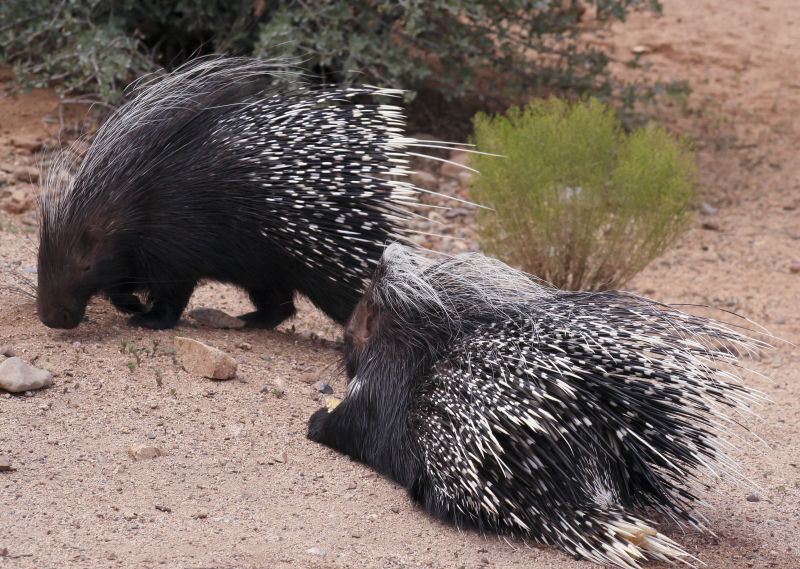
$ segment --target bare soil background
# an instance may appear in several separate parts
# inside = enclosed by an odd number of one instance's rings
[[[21,395],[0,394],[0,455],[9,457],[15,470],[0,472],[0,568],[88,567],[253,568],[260,567],[460,567],[591,568],[593,563],[573,560],[559,550],[462,532],[432,519],[410,502],[403,490],[365,467],[305,439],[307,418],[322,405],[322,396],[311,384],[324,379],[342,396],[346,384],[338,366],[341,330],[305,302],[298,317],[275,331],[224,331],[183,324],[174,331],[155,332],[132,328],[104,299],[91,302],[88,321],[73,331],[49,330],[39,323],[31,298],[0,290],[0,342],[25,360],[52,370],[56,377],[52,388]],[[800,351],[789,343],[800,344],[800,11],[797,0],[718,2],[710,0],[664,0],[664,16],[636,15],[599,39],[622,52],[645,49],[652,77],[690,79],[693,96],[658,109],[662,121],[693,138],[707,203],[691,230],[676,247],[652,263],[628,288],[668,303],[709,305],[739,313],[786,340],[754,360],[748,382],[771,399],[747,425],[762,442],[736,443],[732,453],[756,488],[716,480],[701,511],[716,535],[687,531],[667,524],[661,527],[711,568],[800,566]],[[52,139],[57,131],[57,99],[51,91],[0,100],[0,177],[4,204],[33,192],[31,139]],[[239,373],[235,380],[217,383],[187,374],[168,351],[177,332],[222,349],[239,360]],[[35,265],[35,215],[30,211],[16,214],[0,213],[0,268],[6,285]],[[245,295],[230,287],[210,283],[198,289],[189,306],[214,306],[235,315],[248,309]],[[134,462],[127,450],[139,442],[159,447],[165,456]],[[121,342],[158,350],[130,370],[134,357],[121,351]]]

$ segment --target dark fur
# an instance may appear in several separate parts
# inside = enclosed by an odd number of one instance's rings
[[[372,180],[377,187],[369,197],[362,197],[362,180],[347,174],[348,194],[326,197],[330,206],[295,211],[287,192],[297,188],[288,184],[265,189],[266,166],[274,166],[261,153],[273,143],[284,149],[291,142],[313,148],[331,146],[317,123],[309,123],[299,142],[296,126],[291,141],[267,135],[250,150],[224,144],[214,135],[222,121],[253,122],[271,132],[271,122],[310,94],[321,92],[295,87],[277,87],[268,69],[252,72],[233,80],[230,70],[243,65],[238,59],[232,63],[218,62],[220,72],[207,74],[201,87],[178,105],[154,112],[110,143],[100,137],[89,149],[67,202],[57,204],[59,189],[52,190],[51,203],[43,202],[41,236],[38,264],[38,311],[41,321],[50,327],[73,328],[82,320],[88,300],[96,294],[106,295],[119,310],[134,314],[130,324],[156,329],[174,326],[200,279],[207,279],[239,285],[247,291],[257,310],[243,316],[248,325],[271,328],[295,313],[293,298],[296,291],[305,295],[337,322],[346,322],[387,239],[394,237],[401,231],[383,214],[399,210],[388,202],[392,188],[383,180]],[[320,255],[321,266],[310,267],[302,261],[313,253],[288,251],[286,224],[285,217],[298,228],[295,237],[313,246],[304,232],[313,222],[349,256],[339,264],[328,255]],[[354,241],[338,233],[332,206],[359,218],[353,223],[358,239]],[[375,153],[375,163],[384,161],[374,146],[355,139],[339,149],[342,158],[360,160],[357,151]],[[286,162],[301,177],[306,170],[287,157]],[[307,179],[306,183],[324,195],[326,188]],[[120,120],[129,109],[124,107],[108,121]],[[371,229],[360,229],[365,219],[373,222]],[[271,196],[279,200],[267,203],[264,198]],[[235,135],[243,126],[230,128]],[[313,151],[305,160],[314,161]]]

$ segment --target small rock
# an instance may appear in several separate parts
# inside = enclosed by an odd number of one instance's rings
[[[174,338],[174,345],[185,370],[190,373],[214,379],[230,379],[235,376],[237,369],[237,363],[232,357],[218,349],[192,339],[178,336]]]
[[[713,221],[706,221],[702,223],[702,229],[714,231],[718,231],[721,229],[720,228],[719,224]]]
[[[459,180],[461,173],[469,170],[464,169],[468,162],[468,152],[458,150],[452,152],[449,158],[449,162],[442,163],[441,172],[442,175],[453,179]]]
[[[198,511],[192,515],[192,518],[197,519],[206,519],[208,516],[207,512],[202,511]]]
[[[32,167],[28,167],[24,166],[16,169],[15,174],[14,172],[15,177],[18,181],[33,184],[38,183],[40,174],[38,168]]]
[[[33,196],[36,194],[37,188],[31,184],[24,184],[11,192],[9,197],[2,204],[2,209],[9,213],[16,214],[23,213],[33,208],[35,201]]]
[[[399,507],[395,506],[392,506],[390,509],[392,512],[396,514],[400,512],[400,511]]]
[[[759,495],[754,493],[750,493],[746,498],[747,502],[759,502],[761,499]]]
[[[789,269],[790,273],[795,274],[800,273],[800,262],[792,262],[789,267]]]
[[[164,455],[160,448],[150,445],[140,443],[132,446],[128,449],[128,454],[135,460],[151,459]]]
[[[244,351],[248,351],[252,350],[252,346],[250,343],[246,342],[241,342],[237,344],[238,348]]]
[[[414,171],[411,175],[411,182],[417,187],[425,189],[436,189],[438,186],[438,180],[435,175],[425,171],[419,170],[421,171]]]
[[[138,515],[134,512],[125,512],[121,515],[124,519],[129,521],[135,519]]]
[[[189,311],[189,316],[193,318],[199,323],[213,328],[234,329],[243,328],[246,323],[242,320],[217,309],[200,307]]]
[[[31,152],[35,152],[41,149],[43,144],[41,140],[35,138],[20,136],[11,136],[10,141],[11,145],[20,148],[27,150]]]
[[[700,212],[703,215],[715,215],[718,213],[718,209],[711,205],[705,202],[701,205]]]
[[[323,394],[329,394],[327,395],[333,394],[333,388],[329,384],[325,382],[320,380],[313,384],[313,387]]]
[[[2,345],[4,346],[0,346],[0,355],[2,355],[6,357],[13,357],[17,355],[12,346],[10,345]]]
[[[12,462],[10,457],[6,456],[0,456],[0,471],[11,471],[16,470],[12,466]]]
[[[155,509],[166,513],[171,513],[172,510],[168,506],[160,504],[155,504]]]
[[[326,553],[325,551],[318,547],[315,546],[308,549],[307,548],[307,553],[323,557],[327,554]]]
[[[632,53],[636,55],[642,55],[650,52],[651,50],[652,49],[647,46],[641,45],[636,45],[631,48]]]
[[[299,337],[304,340],[317,341],[319,338],[318,334],[312,331],[308,330],[304,330],[299,333]]]
[[[0,388],[15,393],[39,389],[53,384],[53,376],[49,371],[42,369],[36,368],[27,364],[18,357],[11,357],[0,363]]]
[[[458,207],[452,207],[445,210],[443,214],[445,218],[450,219],[462,216],[466,216],[470,214],[471,210],[466,208]]]

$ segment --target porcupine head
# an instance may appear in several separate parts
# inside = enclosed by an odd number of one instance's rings
[[[82,231],[61,231],[56,227],[43,222],[37,269],[38,281],[37,308],[40,320],[49,327],[64,328],[74,328],[81,322],[89,299],[115,275],[121,272],[116,266],[121,259],[117,256],[107,254],[113,245],[106,229],[100,225],[88,223]]]

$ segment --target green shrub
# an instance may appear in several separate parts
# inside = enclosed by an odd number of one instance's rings
[[[492,86],[482,91],[503,99],[520,93],[585,92],[604,97],[615,97],[625,105],[675,87],[678,83],[624,84],[612,78],[608,66],[613,54],[588,44],[582,33],[612,20],[623,20],[633,9],[661,10],[659,0],[515,0],[501,3],[494,0],[277,0],[178,0],[170,3],[162,0],[13,0],[0,3],[0,62],[14,63],[19,87],[28,88],[55,82],[71,93],[92,93],[111,103],[130,79],[161,66],[173,68],[193,55],[215,53],[293,58],[305,70],[325,81],[370,83],[413,90],[427,85],[448,98],[481,91],[481,82]],[[592,24],[583,23],[585,7],[593,12]]]
[[[480,231],[485,250],[562,288],[597,290],[622,286],[672,243],[689,226],[690,209],[699,194],[690,145],[653,124],[626,135],[611,109],[594,99],[573,104],[553,98],[546,101],[536,101],[523,109],[513,108],[504,116],[477,115],[474,119],[476,150],[504,156],[500,158],[475,154],[472,163],[480,172],[471,189],[471,198],[495,210],[478,214]]]

